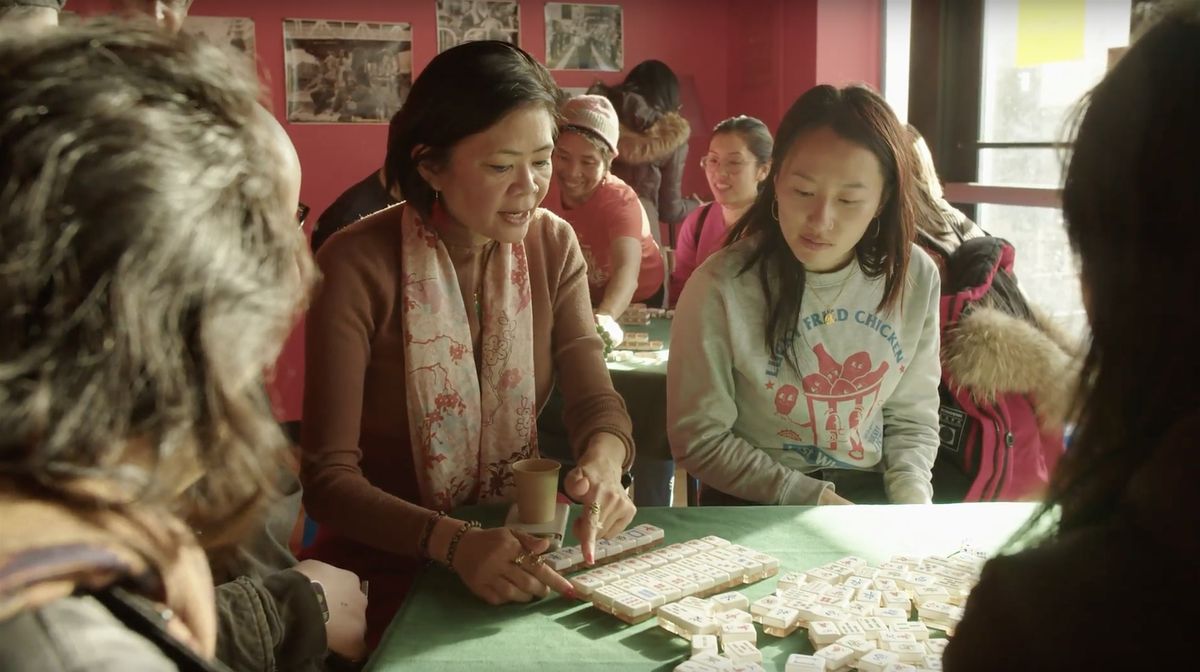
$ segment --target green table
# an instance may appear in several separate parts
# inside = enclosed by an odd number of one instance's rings
[[[371,670],[616,670],[669,670],[691,655],[688,642],[657,627],[655,618],[632,627],[583,603],[556,597],[525,605],[489,606],[471,595],[456,577],[438,567],[424,574],[398,613],[366,669]],[[665,530],[667,544],[713,534],[780,558],[781,572],[807,569],[847,555],[858,555],[874,565],[896,555],[947,555],[967,543],[983,549],[998,549],[1033,512],[1035,504],[991,503],[912,506],[888,506],[641,508],[635,522],[656,524]],[[804,629],[782,640],[760,633],[758,641],[766,669],[782,670],[788,654],[812,652]],[[741,589],[753,600],[774,590],[777,576]],[[462,513],[498,525],[503,509],[474,509]]]
[[[637,456],[633,470],[635,478],[635,499],[639,505],[668,505],[670,500],[667,490],[667,482],[675,472],[667,436],[666,411],[666,348],[662,351],[646,357],[637,357],[632,361],[607,363],[614,387],[624,400],[631,419]],[[549,398],[538,420],[539,444],[543,455],[563,460],[570,456],[566,431],[562,421],[562,399],[557,390]],[[622,325],[626,331],[647,332],[650,340],[659,340],[669,347],[671,320],[654,317],[648,325]],[[639,491],[636,485],[639,481],[645,484]],[[647,485],[656,480],[655,486]]]
[[[666,392],[667,356],[669,352],[671,321],[663,318],[652,318],[648,325],[622,325],[626,332],[647,332],[650,340],[658,340],[664,342],[664,350],[645,354],[650,356],[641,357],[639,352],[634,353],[635,360],[623,362],[608,362],[607,366],[616,390],[624,399],[633,424],[635,441],[639,459],[672,460],[666,432]]]

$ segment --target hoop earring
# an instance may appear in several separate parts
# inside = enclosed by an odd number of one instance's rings
[[[778,203],[777,198],[774,198],[772,202],[771,211],[771,215],[775,222],[779,222]]]

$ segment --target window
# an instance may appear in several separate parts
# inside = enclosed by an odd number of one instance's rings
[[[978,173],[977,181],[988,184],[1016,184],[1060,187],[1063,153],[1054,146],[1066,138],[1069,120],[1080,98],[1103,77],[1107,66],[1109,49],[1128,45],[1131,6],[1128,0],[985,0],[983,14]]]
[[[1128,45],[1131,6],[1128,0],[984,0],[977,182],[993,185],[1030,185],[1059,188],[1067,150],[1058,144],[1068,137],[1069,125],[1079,100],[1103,77],[1107,67],[1109,49]],[[1016,275],[1028,298],[1072,333],[1082,333],[1086,325],[1077,272],[1063,225],[1061,211],[1056,209],[984,204],[977,209],[977,221],[984,228],[1011,241],[1017,249]]]
[[[912,13],[912,0],[886,0],[884,7],[883,39],[884,43],[883,84],[883,95],[901,122],[908,122],[909,89]]]
[[[1022,290],[1031,303],[1045,311],[1069,334],[1084,334],[1087,323],[1082,303],[1078,274],[1065,231],[1061,210],[1054,208],[985,204],[980,204],[977,210],[978,219],[989,223],[984,226],[990,233],[1012,242],[1017,251],[1014,270]]]
[[[1078,100],[1105,75],[1111,51],[1129,44],[1131,0],[914,0],[914,67],[936,72],[938,82],[921,88],[919,83],[911,89],[910,120],[940,145],[934,149],[949,199],[962,205],[986,231],[1010,240],[1017,249],[1016,275],[1028,298],[1068,329],[1079,334],[1085,327],[1077,273],[1063,227],[1061,209],[1045,206],[1056,203],[1068,148],[1064,145]],[[920,38],[922,30],[933,31],[943,39]]]

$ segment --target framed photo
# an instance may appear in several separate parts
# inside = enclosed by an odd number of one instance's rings
[[[519,6],[517,0],[436,0],[438,43],[438,53],[465,42],[484,40],[500,40],[519,46],[520,25]]]
[[[621,71],[623,67],[623,13],[620,5],[609,5],[561,3],[547,3],[545,7],[546,39],[546,64],[550,69],[563,70]]]
[[[306,19],[285,19],[283,23],[286,77],[287,118],[291,123],[386,123],[403,104],[412,86],[412,32],[410,23],[385,23]]]

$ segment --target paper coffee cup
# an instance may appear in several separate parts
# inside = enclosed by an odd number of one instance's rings
[[[556,460],[537,458],[520,460],[512,465],[517,493],[518,516],[522,524],[540,524],[552,521],[555,517],[556,509],[559,470],[561,465]]]

